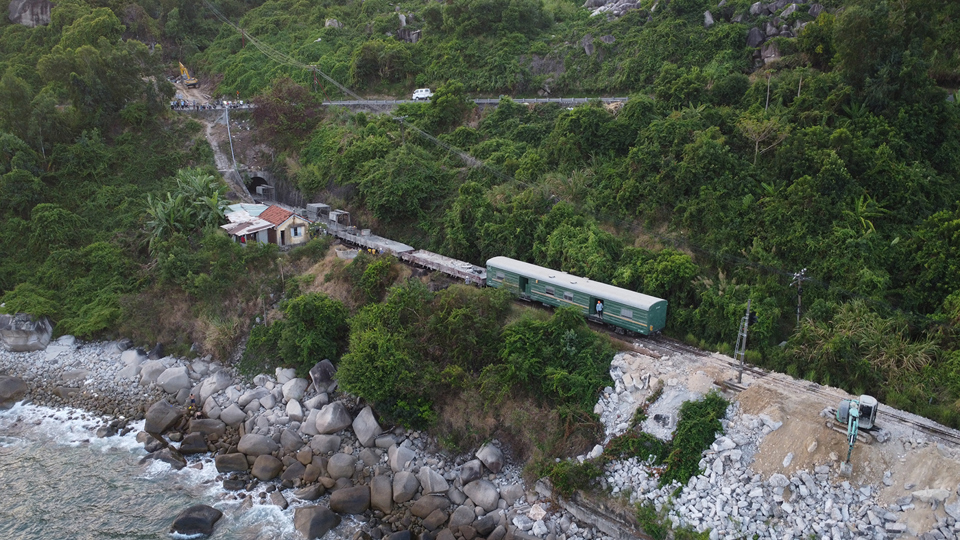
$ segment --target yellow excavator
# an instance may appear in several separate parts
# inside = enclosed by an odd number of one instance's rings
[[[180,62],[179,64],[181,76],[182,81],[187,88],[194,88],[199,86],[199,81],[195,77],[191,77],[189,72],[187,68]]]

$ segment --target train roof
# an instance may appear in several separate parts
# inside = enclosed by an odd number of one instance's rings
[[[526,277],[538,280],[605,300],[611,300],[649,311],[656,304],[667,301],[663,299],[570,274],[565,272],[550,269],[502,256],[498,256],[487,260],[487,266],[517,273]]]

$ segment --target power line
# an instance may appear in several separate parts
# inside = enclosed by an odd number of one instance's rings
[[[204,5],[220,20],[237,31],[266,56],[280,64],[311,71],[333,84],[345,94],[350,96],[359,101],[368,101],[333,78],[320,70],[318,66],[305,64],[282,52],[277,50],[245,32],[242,28],[235,24],[207,0],[202,0]],[[401,118],[401,125],[405,125],[433,143],[455,154],[467,165],[473,167],[480,167],[506,182],[517,182],[514,178],[491,167],[481,160],[462,150],[440,140],[412,124],[405,124]]]

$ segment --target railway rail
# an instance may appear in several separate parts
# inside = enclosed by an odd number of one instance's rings
[[[745,363],[743,372],[756,379],[757,383],[788,393],[802,392],[817,398],[824,404],[824,408],[834,407],[842,400],[852,398],[845,392],[812,382],[795,379],[787,375],[765,370]],[[945,442],[960,446],[960,430],[947,427],[931,420],[908,412],[896,409],[880,403],[877,426],[882,430],[885,423],[894,422],[908,426],[918,432],[928,436],[938,442]],[[711,354],[664,336],[649,336],[643,339],[656,347],[709,359],[731,369],[739,369],[739,363],[731,358]],[[730,381],[723,381],[723,386],[727,389],[738,393],[748,387],[750,383],[740,384]]]
[[[421,250],[351,227],[333,225],[328,231],[346,243],[393,254],[407,264],[432,269],[478,286],[483,286],[487,271],[467,263]],[[773,372],[745,363],[742,370],[755,382],[738,383],[733,381],[724,381],[720,384],[726,390],[738,393],[744,390],[751,384],[761,384],[788,393],[804,392],[817,398],[823,403],[825,409],[851,397],[841,390],[822,386],[814,382],[798,380],[784,374]],[[740,370],[740,364],[732,358],[720,355],[715,355],[663,335],[629,336],[617,331],[594,316],[588,316],[587,320],[593,329],[602,331],[619,340],[629,343],[640,352],[656,355],[650,349],[694,356],[727,369]],[[960,446],[960,431],[944,426],[925,418],[881,404],[878,411],[882,420],[878,424],[882,429],[884,422],[897,422],[907,426],[940,442],[946,442]],[[531,305],[537,302],[524,302],[524,305]]]

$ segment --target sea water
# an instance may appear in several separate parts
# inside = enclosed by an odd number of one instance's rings
[[[200,459],[201,469],[189,467],[176,471],[166,463],[150,460],[140,464],[146,453],[134,437],[143,426],[142,420],[128,435],[97,438],[94,431],[101,424],[95,417],[78,410],[48,408],[19,404],[0,413],[0,539],[170,539],[169,529],[177,514],[194,504],[207,504],[224,512],[211,539],[302,539],[293,526],[293,506],[284,511],[275,506],[258,504],[245,510],[223,490],[212,459],[208,456]],[[351,519],[345,521],[325,538],[351,538],[358,526]]]

